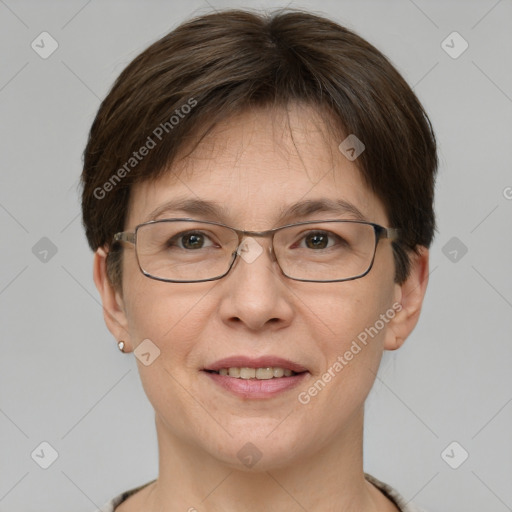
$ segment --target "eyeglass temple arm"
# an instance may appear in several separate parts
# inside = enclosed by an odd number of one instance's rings
[[[130,243],[135,244],[135,232],[119,232],[114,235],[113,240],[115,242],[120,242],[122,241]]]
[[[400,231],[398,228],[383,228],[380,232],[380,238],[384,238],[389,239],[392,241],[396,241],[399,237]]]

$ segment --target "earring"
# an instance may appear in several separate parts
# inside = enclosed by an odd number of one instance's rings
[[[125,352],[124,351],[125,342],[121,340],[121,341],[118,342],[118,347],[121,352]]]

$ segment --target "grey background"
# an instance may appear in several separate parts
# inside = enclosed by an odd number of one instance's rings
[[[81,227],[78,182],[86,136],[98,107],[117,75],[141,50],[189,16],[224,7],[279,7],[277,2],[188,1],[30,1],[0,0],[0,146],[1,151],[0,216],[2,231],[0,283],[0,512],[92,511],[123,490],[157,477],[157,448],[152,409],[143,392],[133,355],[122,356],[104,324],[99,298],[92,279],[92,256]],[[469,512],[512,510],[512,346],[511,342],[512,312],[512,187],[512,68],[512,2],[507,0],[451,1],[402,0],[384,1],[322,1],[287,4],[320,12],[355,30],[387,54],[415,90],[430,115],[439,140],[441,162],[436,201],[439,231],[432,249],[430,282],[420,323],[401,351],[386,354],[368,403],[365,434],[365,470],[398,488],[407,498],[432,511]],[[44,60],[30,46],[43,30],[49,32],[60,47]],[[58,452],[58,459],[47,469],[42,469],[30,455],[45,440]],[[456,60],[447,54],[440,43],[455,30],[470,44]],[[467,460],[455,470],[440,455],[455,440],[470,454]],[[461,448],[448,452],[452,464],[460,462]],[[57,253],[43,252],[48,245],[47,236]],[[460,41],[448,44],[460,50]]]

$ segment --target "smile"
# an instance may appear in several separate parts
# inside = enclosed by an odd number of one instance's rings
[[[232,396],[234,395],[245,400],[270,399],[276,396],[299,386],[310,373],[307,371],[297,373],[291,370],[278,367],[261,367],[257,368],[241,367],[231,367],[229,368],[222,368],[217,371],[209,370],[204,370],[202,373],[214,384],[216,388],[225,392]],[[277,376],[273,376],[275,371]]]
[[[215,372],[211,372],[221,375],[239,379],[249,379],[268,380],[276,378],[289,377],[298,374],[290,369],[279,367],[261,367],[257,368],[243,367],[231,367],[229,368],[222,368]]]

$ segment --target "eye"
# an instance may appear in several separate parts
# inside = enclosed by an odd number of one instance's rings
[[[199,231],[192,231],[186,232],[179,233],[168,240],[167,245],[169,247],[177,246],[182,249],[187,249],[194,250],[201,249],[207,247],[212,247],[214,244],[207,235]]]
[[[333,233],[326,231],[314,231],[306,234],[303,238],[304,243],[307,248],[316,250],[320,249],[324,249],[334,246],[337,240],[342,243],[345,242],[341,238]]]

